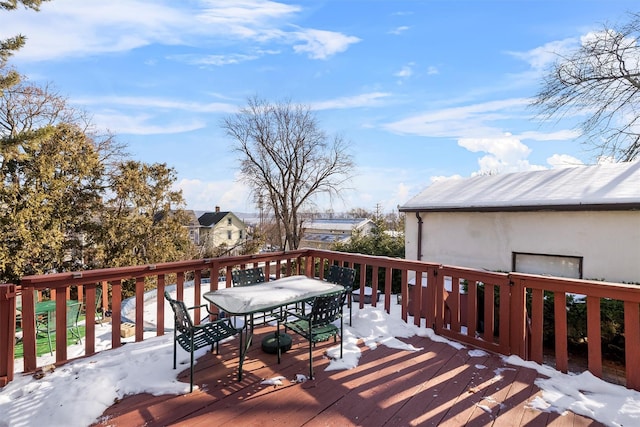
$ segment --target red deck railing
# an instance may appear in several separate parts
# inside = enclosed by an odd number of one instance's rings
[[[603,365],[600,334],[600,299],[606,298],[624,301],[625,373],[627,387],[640,390],[640,367],[633,359],[640,351],[640,287],[622,284],[569,279],[513,273],[500,273],[408,260],[320,250],[301,250],[245,256],[205,259],[129,267],[22,277],[21,281],[24,354],[24,372],[37,371],[34,301],[34,291],[49,290],[57,309],[56,364],[68,362],[66,347],[66,301],[75,286],[79,300],[86,299],[86,313],[95,313],[95,288],[102,285],[104,300],[110,295],[109,307],[112,312],[112,349],[121,346],[121,321],[122,281],[135,279],[135,341],[143,341],[145,278],[155,278],[158,295],[162,295],[168,280],[176,284],[177,298],[182,300],[185,292],[194,292],[194,301],[200,301],[202,279],[208,276],[212,278],[209,289],[216,289],[220,275],[230,284],[232,269],[261,265],[275,278],[297,274],[323,278],[330,263],[354,267],[358,271],[361,308],[365,303],[365,287],[370,286],[381,291],[386,297],[380,302],[375,298],[370,299],[373,306],[384,303],[384,309],[389,313],[394,281],[400,284],[400,293],[394,296],[402,305],[401,317],[406,321],[412,316],[415,325],[424,324],[442,336],[479,348],[505,355],[512,355],[542,363],[543,349],[544,291],[552,292],[554,296],[555,367],[564,373],[570,368],[567,344],[566,294],[585,295],[587,308],[588,348],[588,368],[595,376],[602,377]],[[0,284],[0,387],[12,380],[15,327],[15,286]],[[95,322],[86,322],[85,356],[95,354]],[[156,335],[164,335],[164,301],[158,297]],[[186,279],[194,281],[195,287],[185,288]],[[196,312],[193,319],[200,319],[203,314]]]

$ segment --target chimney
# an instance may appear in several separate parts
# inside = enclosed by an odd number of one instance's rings
[[[220,212],[220,208],[219,206],[215,206],[215,212],[218,213]]]

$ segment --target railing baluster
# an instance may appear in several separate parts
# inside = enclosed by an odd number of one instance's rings
[[[587,296],[586,305],[587,303],[587,332],[588,352],[588,363],[589,371],[599,378],[602,378],[602,352],[601,345],[594,345],[601,343],[601,325],[600,298]]]
[[[110,281],[112,292],[112,317],[111,321],[112,325],[112,348],[117,348],[121,346],[121,299],[122,295],[121,290],[122,290],[121,279]]]
[[[544,318],[544,294],[542,289],[533,289],[532,292],[531,315],[531,340],[532,342],[530,359],[538,363],[543,363],[543,336],[544,326],[543,322]]]
[[[96,302],[96,283],[81,287],[84,288],[84,297],[85,327],[85,355],[91,355],[95,353],[95,324]],[[79,293],[78,301],[83,301]]]
[[[194,306],[197,306],[194,310],[194,324],[199,325],[201,322],[201,307],[198,306],[201,304],[201,284],[202,270],[194,270]]]
[[[135,322],[135,341],[139,342],[144,340],[144,320],[143,316],[144,310],[145,277],[136,277],[135,282],[135,295],[136,305]]]
[[[624,325],[626,370],[626,384],[628,388],[636,389],[640,389],[640,365],[638,362],[638,352],[640,348],[640,312],[638,303],[625,301],[624,306]]]
[[[554,293],[555,343],[556,368],[562,372],[566,373],[568,370],[568,353],[567,330],[566,299],[566,293],[557,291]]]
[[[165,313],[164,309],[165,303],[165,298],[163,297],[165,289],[165,274],[159,274],[157,277],[156,305],[156,309],[157,313],[156,316],[157,320],[156,324],[157,336],[164,335],[165,319],[164,320]]]

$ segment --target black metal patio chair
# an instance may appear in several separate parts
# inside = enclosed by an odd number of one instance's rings
[[[234,287],[246,286],[250,286],[266,282],[265,276],[263,268],[259,267],[253,267],[255,268],[237,269],[232,271],[232,283]],[[250,315],[250,322],[253,333],[253,328],[256,323],[261,324],[265,324],[276,319],[279,314],[279,309]]]
[[[349,310],[349,325],[352,326],[352,292],[355,281],[356,271],[354,268],[344,267],[336,265],[331,265],[328,272],[327,279],[328,282],[340,285],[344,287],[347,295],[347,302]]]
[[[263,269],[259,267],[243,269],[237,269],[232,271],[232,278],[233,286],[248,286],[257,284],[265,282],[265,277]]]
[[[197,307],[203,307],[208,308],[206,304],[187,308],[183,301],[173,299],[167,291],[163,294],[170,304],[174,313],[173,369],[176,369],[177,349],[177,343],[186,351],[190,353],[190,392],[193,392],[194,352],[199,349],[204,347],[210,345],[212,353],[215,347],[216,354],[218,354],[220,341],[236,335],[242,331],[234,327],[231,323],[230,319],[224,318],[205,323],[195,326],[188,311]],[[242,342],[242,335],[240,335],[240,342]]]
[[[309,314],[305,315],[301,314],[297,311],[286,311],[281,319],[278,320],[276,332],[278,363],[280,363],[281,355],[279,339],[280,333],[280,324],[283,323],[285,334],[289,329],[309,341],[309,378],[313,379],[313,348],[316,343],[326,341],[333,337],[335,343],[337,340],[337,336],[340,335],[340,358],[343,358],[343,310],[344,302],[347,292],[343,291],[337,293],[325,296],[315,297]],[[339,319],[340,326],[338,327],[333,323]]]

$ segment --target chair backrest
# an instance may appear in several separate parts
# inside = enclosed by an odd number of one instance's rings
[[[66,320],[67,328],[73,327],[77,326],[82,304],[81,302],[75,302],[73,303],[67,304],[67,316]]]
[[[82,306],[82,302],[77,301],[67,302],[66,325],[67,328],[76,327],[78,322]],[[37,329],[40,329],[42,331],[47,330],[50,332],[55,332],[56,328],[56,311],[54,310],[48,312],[46,316],[42,318],[40,322],[37,325]]]
[[[314,299],[310,315],[310,322],[312,327],[317,327],[326,325],[333,322],[341,317],[342,313],[342,309],[347,291],[342,291],[337,293],[325,296],[319,296]]]
[[[234,286],[247,286],[262,283],[265,281],[265,277],[263,269],[259,267],[254,268],[233,270],[232,272],[232,280]]]
[[[100,313],[102,311],[103,307],[103,303],[102,296],[103,290],[101,286],[97,286],[96,288],[95,297],[95,307],[96,313]]]
[[[327,282],[338,284],[350,290],[353,286],[355,281],[356,270],[352,268],[347,267],[343,267],[336,265],[330,265],[327,277]]]
[[[164,293],[165,297],[170,304],[174,313],[175,326],[177,330],[181,333],[188,333],[193,330],[194,326],[191,318],[189,314],[186,306],[183,301],[172,299],[169,293],[166,290]]]

